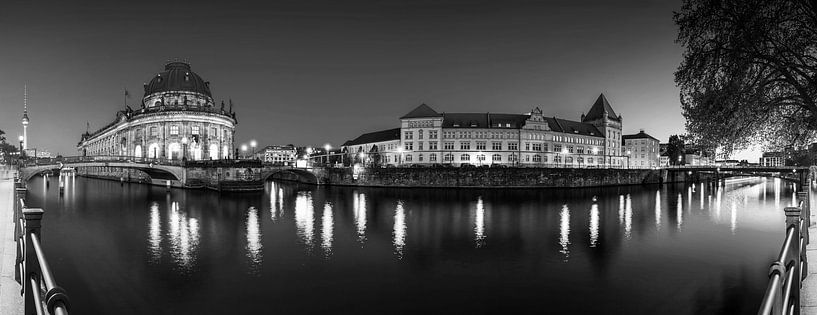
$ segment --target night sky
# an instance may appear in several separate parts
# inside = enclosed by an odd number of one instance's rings
[[[135,109],[140,106],[144,83],[161,70],[168,59],[183,58],[210,84],[216,102],[233,99],[238,119],[236,145],[256,138],[260,144],[337,145],[362,133],[400,126],[398,118],[424,102],[441,112],[475,112],[524,113],[539,105],[548,116],[577,120],[603,91],[624,121],[624,134],[634,133],[641,129],[665,142],[670,134],[683,133],[684,123],[672,74],[681,60],[682,48],[674,42],[677,30],[672,21],[672,11],[680,9],[680,1],[425,1],[271,1],[258,4],[235,1],[172,3],[165,1],[55,1],[0,1],[0,127],[14,143],[22,130],[23,85],[29,85],[29,146],[76,156],[76,146],[89,121],[92,131],[112,121],[116,111],[124,108],[124,89],[133,96],[126,101]]]

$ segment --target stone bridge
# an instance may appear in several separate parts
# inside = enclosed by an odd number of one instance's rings
[[[87,160],[73,160],[56,161],[52,163],[48,163],[32,164],[21,167],[21,177],[27,181],[33,177],[46,171],[59,170],[66,167],[74,168],[87,167],[113,167],[127,169],[135,169],[144,172],[154,179],[167,180],[172,180],[184,182],[186,173],[183,166],[177,165],[168,165],[157,163],[142,161],[137,162],[131,161],[91,161]]]
[[[325,184],[326,182],[325,169],[320,167],[312,168],[279,167],[274,166],[266,166],[261,169],[260,178],[263,181],[270,179],[284,180],[293,181],[310,184]]]
[[[684,181],[687,177],[698,178],[703,177],[701,175],[714,177],[714,179],[719,179],[737,176],[754,176],[775,177],[795,181],[802,184],[809,183],[815,179],[815,174],[817,167],[813,166],[809,167],[797,166],[725,166],[703,165],[701,166],[685,166],[669,167],[663,168],[667,173],[667,181]]]

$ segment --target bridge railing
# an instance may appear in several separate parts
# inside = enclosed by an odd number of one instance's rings
[[[771,264],[767,289],[763,297],[758,315],[774,314],[800,314],[800,290],[803,281],[808,276],[806,246],[808,242],[808,227],[810,223],[810,207],[807,192],[802,192],[798,194],[798,207],[788,207],[784,209],[786,217],[786,236],[777,259]]]
[[[128,156],[68,156],[70,157],[50,158],[44,158],[28,160],[24,165],[25,167],[44,165],[53,165],[61,163],[67,164],[76,163],[105,162],[141,163],[147,164],[152,163],[156,165],[167,165],[182,166],[185,162],[177,159],[155,158]]]
[[[15,279],[21,286],[21,293],[24,298],[24,314],[46,314],[65,315],[69,313],[69,300],[65,290],[58,286],[51,271],[42,247],[40,237],[41,223],[44,212],[41,208],[30,208],[26,206],[25,199],[27,190],[24,182],[18,179],[15,182],[14,221],[15,230],[14,235],[17,246],[17,253],[15,267]]]

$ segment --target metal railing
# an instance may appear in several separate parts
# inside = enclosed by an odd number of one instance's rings
[[[806,246],[809,242],[810,208],[809,196],[808,192],[798,192],[798,207],[785,207],[786,223],[786,236],[780,252],[777,258],[771,265],[769,275],[769,282],[758,313],[762,315],[773,314],[800,314],[800,291],[803,281],[808,276]]]
[[[24,314],[44,314],[67,315],[70,305],[66,291],[57,285],[42,248],[40,236],[42,218],[44,211],[39,208],[30,208],[25,205],[25,198],[27,190],[24,183],[19,179],[15,179],[14,217],[14,235],[17,246],[17,253],[15,267],[15,280],[21,284],[21,293],[24,298]]]

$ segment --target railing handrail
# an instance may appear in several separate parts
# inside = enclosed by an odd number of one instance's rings
[[[17,244],[17,257],[15,267],[15,280],[22,285],[22,294],[24,298],[24,308],[25,314],[44,314],[67,315],[69,311],[69,300],[65,290],[58,286],[46,258],[40,239],[41,221],[44,210],[37,208],[26,208],[25,199],[26,189],[23,182],[18,177],[15,181],[15,201],[13,205],[14,214],[13,218],[15,226],[15,237]]]
[[[771,314],[799,314],[800,300],[800,288],[804,279],[807,275],[805,270],[807,266],[806,245],[808,241],[808,227],[810,220],[810,206],[808,192],[802,192],[798,197],[797,207],[784,207],[786,215],[786,236],[776,260],[772,262],[769,273],[769,283],[762,299],[758,314],[764,315]]]

